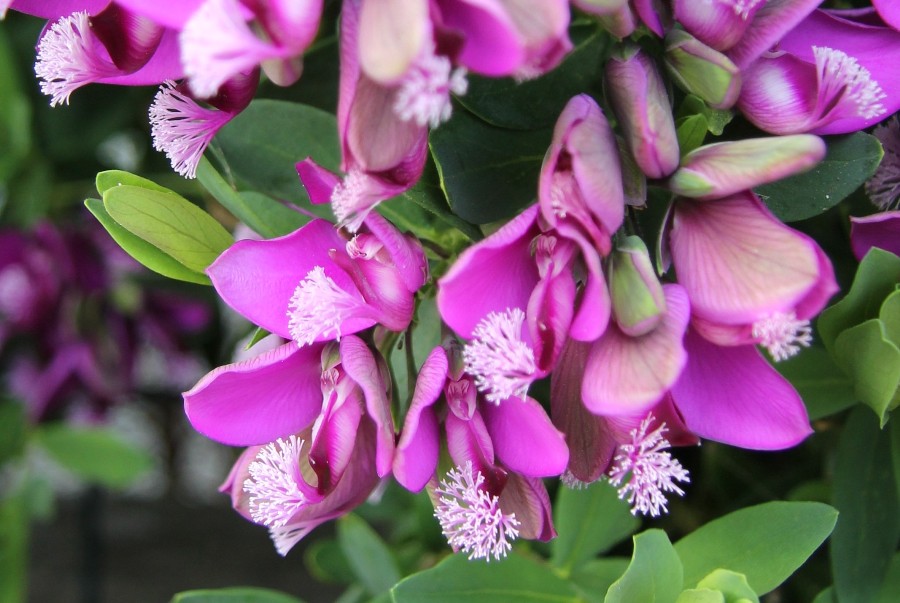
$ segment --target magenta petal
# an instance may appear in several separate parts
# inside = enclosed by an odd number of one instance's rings
[[[895,30],[900,30],[900,3],[896,2],[896,0],[871,0],[874,7],[883,20]]]
[[[860,261],[872,247],[877,247],[900,256],[900,211],[889,211],[861,218],[851,217],[851,244],[855,255]]]
[[[512,473],[508,477],[506,484],[499,498],[500,508],[506,514],[514,513],[519,523],[520,538],[545,541],[549,541],[557,535],[553,525],[551,503],[543,481],[538,478],[533,478]]]
[[[543,409],[534,399],[527,397],[521,400],[513,397],[503,401],[500,405],[482,404],[481,410],[492,439],[497,456],[506,467],[521,474],[532,477],[558,476],[565,471],[569,458],[569,451],[562,433],[555,428]]]
[[[181,62],[178,38],[178,32],[172,29],[167,29],[163,34],[155,51],[145,65],[133,73],[100,79],[99,83],[134,86],[151,85],[159,84],[167,80],[180,79],[184,73]]]
[[[137,14],[144,15],[160,25],[177,29],[181,29],[196,9],[202,4],[204,0],[177,0],[173,1],[159,0],[116,0],[116,3]]]
[[[189,391],[184,394],[185,413],[196,431],[224,444],[244,446],[267,443],[301,430],[310,424],[320,412],[322,399],[320,387],[320,357],[322,346],[316,345],[300,348],[292,341],[252,359],[220,367],[207,374]]]
[[[55,20],[79,11],[86,11],[90,15],[98,14],[110,4],[110,0],[13,0],[9,9],[50,20]]]
[[[325,204],[330,202],[333,191],[340,181],[339,177],[330,171],[320,166],[309,157],[295,165],[297,171],[302,184],[306,189],[312,204]]]
[[[436,3],[441,7],[443,22],[449,29],[459,31],[464,39],[462,48],[456,61],[476,73],[490,76],[500,77],[513,74],[525,62],[525,48],[514,24],[498,0],[440,0]]]
[[[419,371],[412,399],[397,446],[393,463],[393,473],[396,480],[407,489],[414,492],[420,491],[434,474],[438,462],[439,444],[438,423],[436,414],[432,406],[440,396],[448,374],[448,362],[446,353],[443,348],[437,347],[430,354]]]
[[[669,243],[679,282],[688,292],[693,312],[698,318],[730,325],[752,323],[769,313],[789,311],[818,284],[820,265],[815,245],[809,238],[794,231],[776,219],[753,193],[746,191],[720,200],[701,202],[678,199],[674,207]]]
[[[617,445],[611,433],[606,419],[589,413],[582,402],[582,378],[590,344],[569,340],[562,352],[556,369],[551,378],[551,414],[553,422],[564,434],[570,451],[568,470],[575,478],[585,483],[591,483],[603,476],[612,458]]]
[[[592,412],[601,415],[635,415],[644,413],[655,405],[678,378],[687,360],[682,341],[690,316],[690,306],[686,292],[678,285],[664,286],[667,310],[662,322],[652,331],[640,337],[631,337],[625,334],[613,323],[606,332],[592,347],[586,363],[582,392],[585,406]]]
[[[341,479],[353,452],[363,413],[362,406],[358,391],[353,391],[345,400],[338,400],[338,396],[333,392],[323,408],[311,441],[309,451],[310,464],[318,477],[317,490],[320,495],[326,495]]]
[[[739,41],[727,54],[738,67],[743,69],[765,52],[769,50],[774,46],[801,21],[821,4],[821,0],[767,0],[756,13],[750,26]]]
[[[369,213],[365,220],[366,225],[372,233],[376,235],[387,251],[404,284],[410,293],[417,291],[425,282],[428,276],[428,268],[427,259],[421,246],[412,239],[404,235],[391,223],[377,213]]]
[[[587,279],[579,302],[578,309],[572,323],[569,334],[575,340],[588,342],[593,341],[600,337],[606,329],[611,315],[611,303],[610,296],[605,279],[600,269],[599,258],[592,254],[594,261],[587,261],[588,267]]]
[[[481,414],[476,410],[468,420],[464,420],[452,412],[448,412],[445,421],[448,453],[456,466],[464,467],[467,461],[472,461],[474,469],[481,471],[486,477],[492,474],[495,461],[494,447],[489,433]]]
[[[395,439],[389,400],[383,374],[371,351],[361,339],[353,335],[342,338],[340,345],[341,364],[346,372],[360,387],[364,393],[367,411],[376,426],[376,461],[378,476],[382,477],[390,473],[394,455]]]
[[[465,250],[450,269],[438,282],[437,306],[443,319],[456,333],[468,339],[476,325],[490,312],[501,312],[509,308],[525,309],[531,294],[539,279],[537,268],[531,254],[531,242],[538,233],[535,223],[538,207],[534,205],[508,223],[495,233]]]
[[[720,347],[710,343],[691,331],[684,337],[689,359],[681,377],[672,390],[673,399],[688,428],[701,437],[739,447],[758,450],[776,450],[794,446],[812,433],[806,410],[799,395],[789,382],[770,366],[753,345]]]
[[[314,220],[295,232],[276,239],[258,241],[250,240],[238,241],[219,256],[207,270],[217,292],[228,305],[254,323],[287,339],[291,338],[288,326],[289,321],[287,313],[290,300],[299,284],[315,266],[323,267],[327,275],[344,291],[355,291],[355,287],[347,274],[335,265],[329,254],[329,250],[336,249],[343,253],[345,242],[330,223],[323,220]]]

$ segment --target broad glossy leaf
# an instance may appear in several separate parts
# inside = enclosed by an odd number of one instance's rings
[[[837,517],[837,511],[826,504],[811,502],[791,502],[775,501],[741,509],[705,524],[676,543],[675,547],[684,565],[685,585],[695,585],[706,575],[718,568],[728,569],[745,575],[751,587],[757,594],[762,595],[776,588],[804,563],[833,530]]]
[[[687,589],[681,593],[675,603],[726,603],[726,599],[722,593],[718,591],[707,589]]]
[[[852,376],[856,398],[871,408],[879,418],[882,426],[887,422],[887,412],[897,405],[900,385],[900,349],[893,343],[886,339],[883,323],[877,319],[872,319],[842,332],[835,341],[835,356],[842,369]]]
[[[273,590],[254,587],[229,587],[231,588],[194,590],[180,593],[174,596],[170,603],[304,603],[301,599]]]
[[[462,105],[485,121],[499,127],[528,130],[553,126],[567,102],[575,95],[595,90],[602,78],[602,65],[609,48],[611,39],[607,33],[594,27],[588,28],[575,26],[571,32],[574,39],[580,39],[575,48],[557,68],[539,78],[519,83],[511,78],[492,78],[470,75],[467,93],[458,99]]]
[[[581,594],[591,603],[603,603],[606,593],[611,585],[623,575],[629,564],[629,559],[617,557],[607,557],[589,561],[578,566],[569,577],[570,581]]]
[[[759,600],[755,593],[749,585],[744,575],[728,570],[718,568],[705,577],[698,583],[697,587],[701,589],[710,589],[723,593],[726,597],[727,602],[736,601],[751,603],[759,603]]]
[[[550,128],[535,130],[510,130],[492,126],[466,111],[457,111],[451,120],[432,132],[430,144],[440,177],[441,185],[449,201],[452,211],[462,219],[475,224],[483,224],[509,218],[536,201],[540,168],[553,133]]]
[[[211,285],[209,277],[202,273],[191,270],[161,250],[135,235],[120,225],[108,214],[102,201],[98,199],[87,199],[84,204],[106,230],[117,244],[134,259],[149,269],[169,278],[200,284]]]
[[[391,550],[368,524],[358,516],[351,514],[341,518],[337,525],[337,537],[343,553],[357,578],[372,596],[387,591],[402,578]]]
[[[629,505],[618,498],[617,490],[605,480],[597,482],[582,490],[560,488],[554,508],[555,523],[559,536],[551,542],[551,563],[565,574],[569,574],[585,562],[610,548],[636,531],[641,522],[630,513]]]
[[[856,408],[850,415],[838,444],[833,486],[834,504],[841,516],[831,540],[831,558],[836,598],[842,603],[870,603],[879,591],[900,537],[900,515],[898,511],[898,498],[892,469],[890,431],[880,429],[877,421],[867,409]]]
[[[340,150],[335,116],[322,110],[291,102],[259,99],[254,101],[220,131],[215,140],[241,190],[254,190],[273,198],[293,202],[322,217],[330,217],[330,208],[326,205],[311,205],[297,174],[295,164],[310,156],[321,166],[336,172],[340,161]]]
[[[861,186],[876,170],[883,155],[882,144],[873,136],[860,131],[850,135],[827,138],[828,151],[824,160],[811,170],[755,189],[771,211],[783,221],[790,222],[811,218],[833,207]]]
[[[814,420],[834,414],[851,406],[857,402],[852,380],[838,367],[823,347],[812,347],[785,361],[775,363],[774,367],[791,382],[801,396],[809,414],[810,419]]]
[[[98,427],[78,427],[60,424],[43,426],[35,432],[35,440],[58,464],[84,480],[97,483],[114,488],[121,488],[127,486],[153,466],[153,461],[148,454],[120,438],[109,429]]]
[[[659,603],[674,603],[683,588],[683,567],[678,555],[665,533],[658,529],[651,529],[634,536],[634,550],[631,562],[623,576],[610,586],[605,599],[605,603],[632,603],[637,601]]]
[[[560,578],[549,567],[514,553],[497,562],[471,561],[463,554],[450,556],[434,567],[406,578],[391,590],[395,603],[565,603],[581,603],[586,600],[578,595],[572,586]]]
[[[103,196],[103,204],[110,217],[131,233],[167,254],[191,270],[201,273],[227,248],[233,243],[233,238],[219,223],[202,209],[176,194],[156,191],[128,185],[122,185],[107,190]]]
[[[900,257],[874,247],[868,252],[859,265],[850,290],[845,297],[822,312],[817,323],[818,330],[827,348],[831,351],[839,334],[845,330],[869,319],[878,317],[883,301],[895,290],[900,282]]]

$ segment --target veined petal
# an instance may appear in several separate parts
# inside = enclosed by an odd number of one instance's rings
[[[815,287],[820,277],[820,266],[815,245],[773,217],[752,192],[747,191],[711,202],[699,202],[682,199],[675,200],[669,243],[679,282],[684,286],[690,299],[692,313],[702,319],[732,325],[752,323],[767,314],[789,310]]]
[[[359,14],[359,60],[362,71],[370,78],[384,85],[393,84],[403,76],[430,41],[431,34],[427,0],[392,0],[382,1],[363,0]]]
[[[376,465],[379,478],[390,473],[394,454],[395,440],[392,416],[384,376],[372,352],[360,338],[351,335],[343,338],[340,343],[341,364],[346,372],[360,387],[364,394],[367,412],[376,425]]]
[[[496,77],[512,75],[525,61],[525,49],[524,44],[515,27],[514,22],[498,0],[437,0],[441,9],[442,25],[462,33],[463,45],[455,61],[478,74]]]
[[[193,427],[199,432],[214,440],[231,445],[248,445],[263,444],[299,431],[311,424],[321,409],[320,362],[321,346],[316,345],[300,349],[291,341],[252,359],[220,367],[207,374],[189,391],[184,394],[185,412]]]
[[[591,345],[570,339],[563,349],[556,368],[551,377],[551,388],[550,392],[551,414],[554,425],[563,432],[570,452],[567,473],[582,483],[591,483],[603,476],[611,460],[617,444],[606,419],[588,412],[582,400],[582,383],[586,359]]]
[[[412,492],[419,492],[433,476],[438,463],[439,447],[438,421],[433,405],[441,395],[448,373],[448,362],[446,353],[442,347],[436,347],[428,356],[418,374],[415,389],[397,446],[393,462],[393,475],[398,482]]]
[[[311,203],[316,204],[321,204],[330,203],[333,192],[341,181],[338,176],[326,169],[319,166],[312,158],[308,157],[295,165],[302,184],[306,189]]]
[[[394,225],[377,213],[370,213],[364,221],[367,227],[385,247],[393,262],[393,266],[398,272],[408,291],[412,293],[418,290],[426,281],[428,277],[428,266],[424,251],[418,242],[400,232]]]
[[[557,534],[553,525],[551,503],[542,479],[511,473],[500,496],[500,508],[506,513],[514,513],[519,523],[518,527],[520,536],[527,539],[546,541],[553,539]]]
[[[313,427],[309,451],[310,465],[318,477],[317,490],[320,495],[327,495],[341,479],[352,455],[363,414],[363,402],[358,390],[351,391],[343,400],[332,384],[323,384],[322,392],[325,397],[322,410]],[[323,375],[321,380],[326,381],[331,375]],[[334,374],[339,370],[331,369]]]
[[[878,247],[896,255],[900,255],[900,211],[890,211],[865,217],[851,217],[851,243],[854,254],[860,261],[872,247]]]
[[[532,206],[489,237],[466,249],[438,283],[437,306],[444,321],[460,336],[468,339],[479,322],[492,312],[501,312],[509,308],[525,309],[531,294],[539,279],[538,271],[530,252],[531,242],[538,232],[535,222],[537,215],[537,206]]]
[[[821,4],[821,0],[767,0],[754,15],[751,25],[744,33],[739,41],[731,48],[727,54],[742,71],[755,60],[785,38],[785,34],[792,31],[801,21]]]
[[[762,0],[713,0],[709,2],[689,0],[675,0],[673,3],[674,17],[688,32],[709,46],[721,51],[729,49],[739,41],[750,25],[757,11],[766,3]]]
[[[181,29],[193,13],[205,0],[176,0],[172,1],[158,0],[116,0],[116,3],[138,14],[144,15],[150,18],[155,22],[170,28]]]
[[[110,0],[13,0],[7,4],[11,10],[50,20],[55,20],[82,10],[90,15],[97,14],[106,8],[111,2]]]
[[[718,347],[691,332],[684,339],[690,360],[672,391],[673,399],[688,428],[701,437],[739,447],[757,450],[777,450],[794,446],[812,433],[806,411],[801,399],[790,383],[775,371],[753,346]]]
[[[789,134],[808,131],[815,123],[815,110],[817,98],[817,82],[815,66],[783,52],[777,52],[762,56],[742,73],[744,80],[737,106],[748,119],[765,131],[775,134]]]
[[[639,337],[631,337],[625,334],[614,324],[610,325],[602,337],[592,345],[585,368],[582,392],[585,406],[593,413],[601,415],[639,415],[653,407],[678,378],[687,360],[682,340],[690,318],[690,306],[686,292],[679,285],[668,285],[664,287],[667,311],[662,321],[653,331]]]
[[[527,397],[522,399],[508,398],[499,405],[482,404],[481,409],[498,458],[504,466],[520,474],[531,477],[557,476],[565,471],[569,458],[569,451],[562,433],[555,428],[543,409],[534,399]]]
[[[292,338],[289,326],[288,305],[298,286],[316,266],[322,267],[329,278],[343,291],[353,292],[356,288],[349,276],[335,265],[328,254],[330,249],[344,250],[345,242],[331,224],[323,220],[314,220],[295,232],[275,239],[259,241],[247,240],[239,241],[220,255],[207,271],[217,291],[227,304],[254,323],[287,339]]]
[[[451,458],[457,466],[464,466],[467,461],[471,461],[476,469],[482,472],[488,480],[494,475],[495,453],[493,444],[481,413],[476,410],[469,419],[463,419],[453,412],[448,412],[445,421],[447,447]]]

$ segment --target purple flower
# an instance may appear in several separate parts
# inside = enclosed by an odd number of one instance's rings
[[[851,244],[855,256],[860,261],[872,247],[877,247],[900,256],[900,211],[888,211],[864,217],[851,217]]]
[[[900,208],[900,118],[896,116],[879,124],[873,132],[881,143],[884,151],[884,155],[875,173],[865,184],[865,190],[873,204],[883,211]]]
[[[692,35],[714,49],[724,51],[735,45],[742,37],[750,26],[756,13],[765,5],[764,0],[712,0],[708,2],[697,2],[690,0],[673,0],[674,18]]]
[[[91,16],[85,9],[60,18],[46,27],[38,43],[35,71],[41,82],[41,91],[51,97],[51,106],[69,102],[70,95],[81,86],[92,83],[106,83],[126,85],[157,84],[168,79],[181,77],[181,66],[179,62],[176,32],[159,25],[147,18],[113,4]]]
[[[824,306],[837,289],[831,264],[826,255],[812,239],[787,227],[777,220],[751,191],[745,191],[720,199],[709,201],[676,200],[671,218],[669,245],[679,282],[686,290],[690,299],[693,326],[706,338],[721,345],[760,344],[778,361],[790,357],[809,344],[810,328],[809,322]]]
[[[806,132],[832,134],[852,132],[871,126],[900,108],[900,78],[893,67],[900,56],[900,33],[882,25],[874,25],[838,11],[816,10],[781,40],[776,50],[764,55],[743,70],[744,82],[738,106],[747,118],[760,128],[775,134]]]

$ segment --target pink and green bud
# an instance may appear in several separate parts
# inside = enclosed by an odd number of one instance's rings
[[[606,90],[626,141],[638,165],[648,177],[657,179],[666,177],[678,167],[679,151],[674,120],[669,99],[661,76],[652,58],[636,46],[626,46],[611,57],[606,66]]]
[[[706,145],[692,151],[683,158],[681,167],[669,178],[668,185],[675,194],[704,200],[721,198],[793,175],[811,168],[824,158],[826,150],[825,143],[817,136],[806,134],[724,142]]]
[[[708,1],[686,0],[673,0],[674,18],[692,35],[714,49],[724,51],[732,47],[739,41],[750,26],[757,11],[766,3],[762,0],[712,0]]]
[[[728,109],[736,103],[740,92],[741,84],[740,70],[728,57],[681,30],[672,30],[666,37],[666,46],[665,63],[668,71],[678,85],[687,92],[698,96],[714,109]]]
[[[612,314],[619,328],[626,334],[633,337],[644,335],[655,329],[662,319],[666,312],[665,296],[645,244],[638,236],[627,236],[616,248],[610,258],[608,278],[612,303]]]

